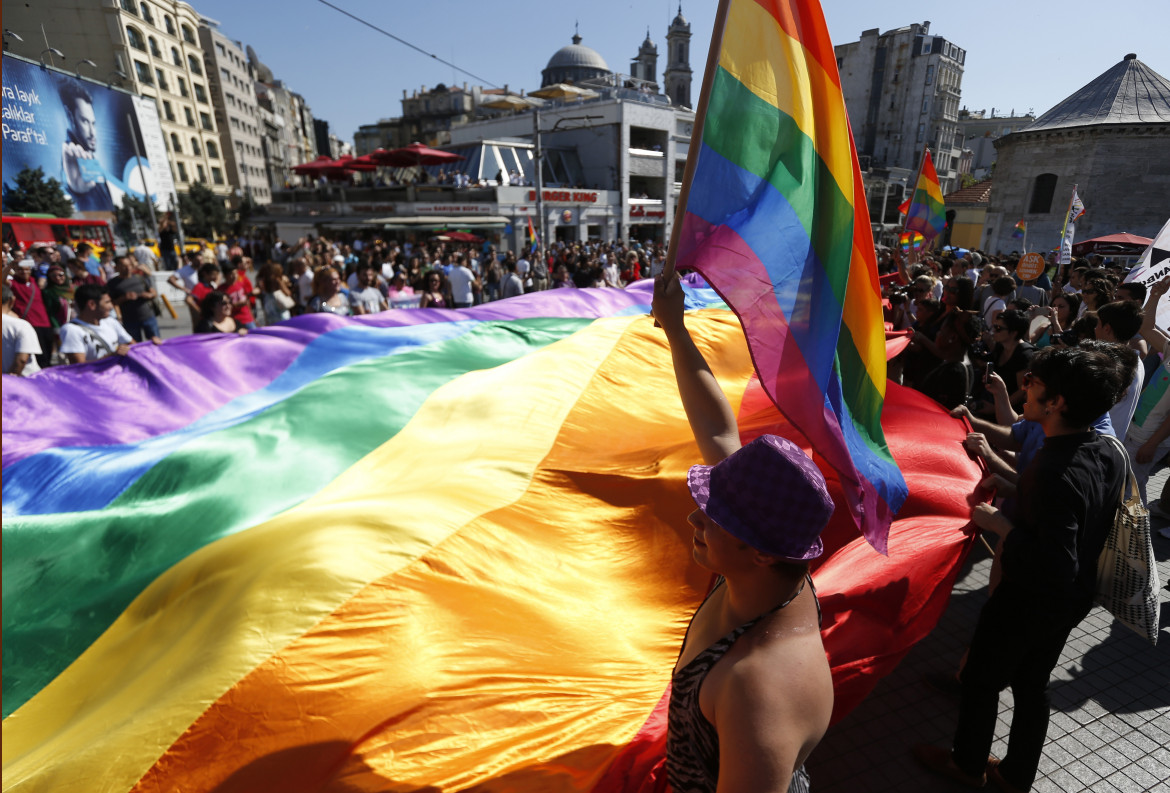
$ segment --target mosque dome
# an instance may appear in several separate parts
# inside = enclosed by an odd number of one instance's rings
[[[581,44],[581,37],[575,34],[572,39],[573,43],[558,50],[550,59],[547,66],[542,72],[542,87],[561,82],[577,83],[583,80],[607,76],[612,73],[603,57],[595,50]]]

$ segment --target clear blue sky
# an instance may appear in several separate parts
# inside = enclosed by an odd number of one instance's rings
[[[443,83],[491,84],[535,90],[550,55],[570,41],[577,21],[585,44],[599,51],[612,70],[625,73],[648,29],[659,50],[659,80],[666,61],[665,32],[677,9],[677,0],[593,0],[573,8],[543,0],[387,2],[383,0],[331,0],[334,4],[483,79],[477,81],[360,24],[315,0],[287,0],[278,4],[217,0],[188,0],[201,13],[218,20],[226,35],[251,46],[276,75],[307,99],[315,116],[329,121],[332,132],[349,141],[360,124],[400,115],[402,91]],[[932,31],[968,51],[962,86],[962,104],[971,109],[1042,113],[1132,52],[1158,73],[1170,78],[1170,57],[1166,37],[1170,27],[1170,3],[1165,0],[1115,0],[1103,3],[1086,0],[999,0],[961,4],[907,0],[893,5],[870,0],[825,0],[826,20],[834,43],[856,40],[865,28],[886,30],[930,19]],[[695,99],[705,63],[716,2],[688,0],[682,10],[692,27],[692,68],[695,72]]]

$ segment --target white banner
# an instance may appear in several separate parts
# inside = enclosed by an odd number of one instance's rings
[[[1170,275],[1170,221],[1167,221],[1149,246],[1143,253],[1136,264],[1125,278],[1124,282],[1139,282],[1149,287],[1154,283]],[[1157,306],[1157,325],[1164,329],[1170,326],[1170,293]],[[1146,311],[1150,308],[1147,304]]]
[[[150,165],[145,177],[147,181],[147,188],[157,204],[165,211],[174,209],[175,188],[168,155],[155,101],[141,96],[134,96],[133,100],[139,128],[143,139],[139,144],[143,147],[142,155]]]

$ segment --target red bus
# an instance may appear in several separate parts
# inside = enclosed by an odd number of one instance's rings
[[[19,244],[27,252],[33,245],[46,243],[56,245],[64,242],[74,246],[82,242],[88,242],[99,253],[106,248],[111,248],[116,244],[108,221],[81,218],[77,219],[60,218],[48,215],[3,215],[3,242],[14,248]]]

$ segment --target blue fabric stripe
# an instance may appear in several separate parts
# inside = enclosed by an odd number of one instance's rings
[[[98,510],[108,505],[153,466],[194,438],[233,427],[263,412],[315,380],[337,370],[366,360],[398,354],[461,336],[481,325],[483,321],[470,320],[384,328],[350,325],[324,333],[309,343],[292,364],[266,387],[237,398],[179,430],[132,444],[95,447],[63,447],[46,450],[16,463],[6,470],[3,483],[3,516],[33,515]]]
[[[800,218],[794,208],[773,184],[732,162],[704,144],[701,150],[686,211],[713,225],[724,225],[734,231],[748,244],[764,266],[771,279],[776,300],[788,321],[791,337],[804,357],[820,390],[825,393],[833,376],[833,365],[842,317],[842,310]]]

